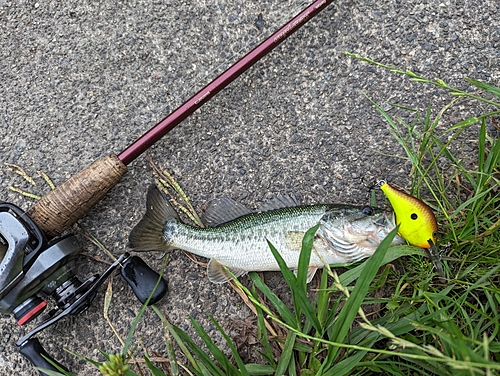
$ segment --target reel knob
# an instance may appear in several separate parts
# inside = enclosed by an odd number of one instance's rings
[[[138,256],[131,256],[122,263],[122,267],[120,270],[121,275],[131,287],[138,300],[143,304],[147,301],[148,297],[151,296],[148,305],[152,305],[161,299],[167,293],[167,283],[160,275],[153,270]]]
[[[42,368],[47,370],[57,372],[61,371],[57,368],[46,359],[48,359],[59,367],[67,372],[69,372],[65,367],[51,357],[43,347],[37,338],[30,338],[20,345],[19,352],[24,356],[36,367]],[[41,376],[49,376],[48,374],[42,371],[39,371]]]

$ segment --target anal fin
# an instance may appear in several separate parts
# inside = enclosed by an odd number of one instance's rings
[[[308,269],[306,281],[306,283],[310,283],[314,277],[316,272],[318,269],[317,267],[313,266],[309,266]],[[297,276],[297,269],[296,269],[294,270],[293,271],[294,275]]]
[[[215,259],[210,259],[207,268],[207,273],[209,280],[213,283],[221,284],[227,282],[232,279],[231,275],[226,271],[228,270],[237,277],[238,277],[247,273],[247,271],[242,269],[236,268],[230,268],[223,265]]]

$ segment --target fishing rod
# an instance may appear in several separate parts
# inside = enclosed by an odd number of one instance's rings
[[[81,249],[75,236],[70,234],[60,238],[55,238],[81,218],[117,184],[128,170],[127,166],[150,147],[259,60],[330,4],[334,0],[316,0],[273,34],[207,85],[133,143],[118,154],[111,154],[95,162],[63,183],[36,202],[26,213],[13,204],[0,202],[0,254],[4,254],[0,262],[0,313],[13,314],[19,325],[24,325],[40,315],[47,304],[39,295],[52,297],[56,306],[45,316],[45,321],[27,333],[16,342],[20,352],[36,366],[56,371],[52,363],[62,366],[51,358],[34,335],[68,315],[76,315],[87,309],[96,294],[97,289],[109,275],[117,269],[132,288],[140,302],[152,304],[162,298],[167,289],[165,281],[139,258],[126,253],[121,256],[100,275],[95,275],[82,282],[76,276],[76,259]]]
[[[47,236],[56,236],[80,219],[96,204],[117,184],[127,171],[127,166],[140,155],[200,107],[243,73],[331,3],[334,0],[317,0],[306,8],[291,20],[189,99],[133,143],[117,155],[111,154],[97,161],[40,199],[27,213]]]

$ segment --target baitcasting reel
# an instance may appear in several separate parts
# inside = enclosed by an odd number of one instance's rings
[[[79,314],[88,308],[96,295],[97,289],[114,270],[120,268],[121,274],[131,287],[141,303],[145,303],[150,296],[149,304],[153,304],[162,298],[167,290],[166,282],[140,258],[126,253],[122,255],[100,275],[95,275],[82,282],[76,276],[76,260],[80,252],[80,247],[74,235],[69,235],[49,242],[36,225],[20,208],[8,203],[0,203],[0,313],[13,314],[19,325],[24,325],[39,316],[47,306],[46,299],[54,300],[55,306],[43,318],[42,323],[19,339],[16,343],[21,354],[30,360],[35,366],[58,371],[46,358],[63,367],[51,358],[34,335],[66,316]]]

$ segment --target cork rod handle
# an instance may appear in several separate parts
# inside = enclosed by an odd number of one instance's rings
[[[28,212],[28,216],[32,219],[47,236],[52,237],[57,236],[81,218],[115,186],[127,171],[126,165],[115,155],[111,154],[95,162],[79,173],[75,175],[39,200]]]

